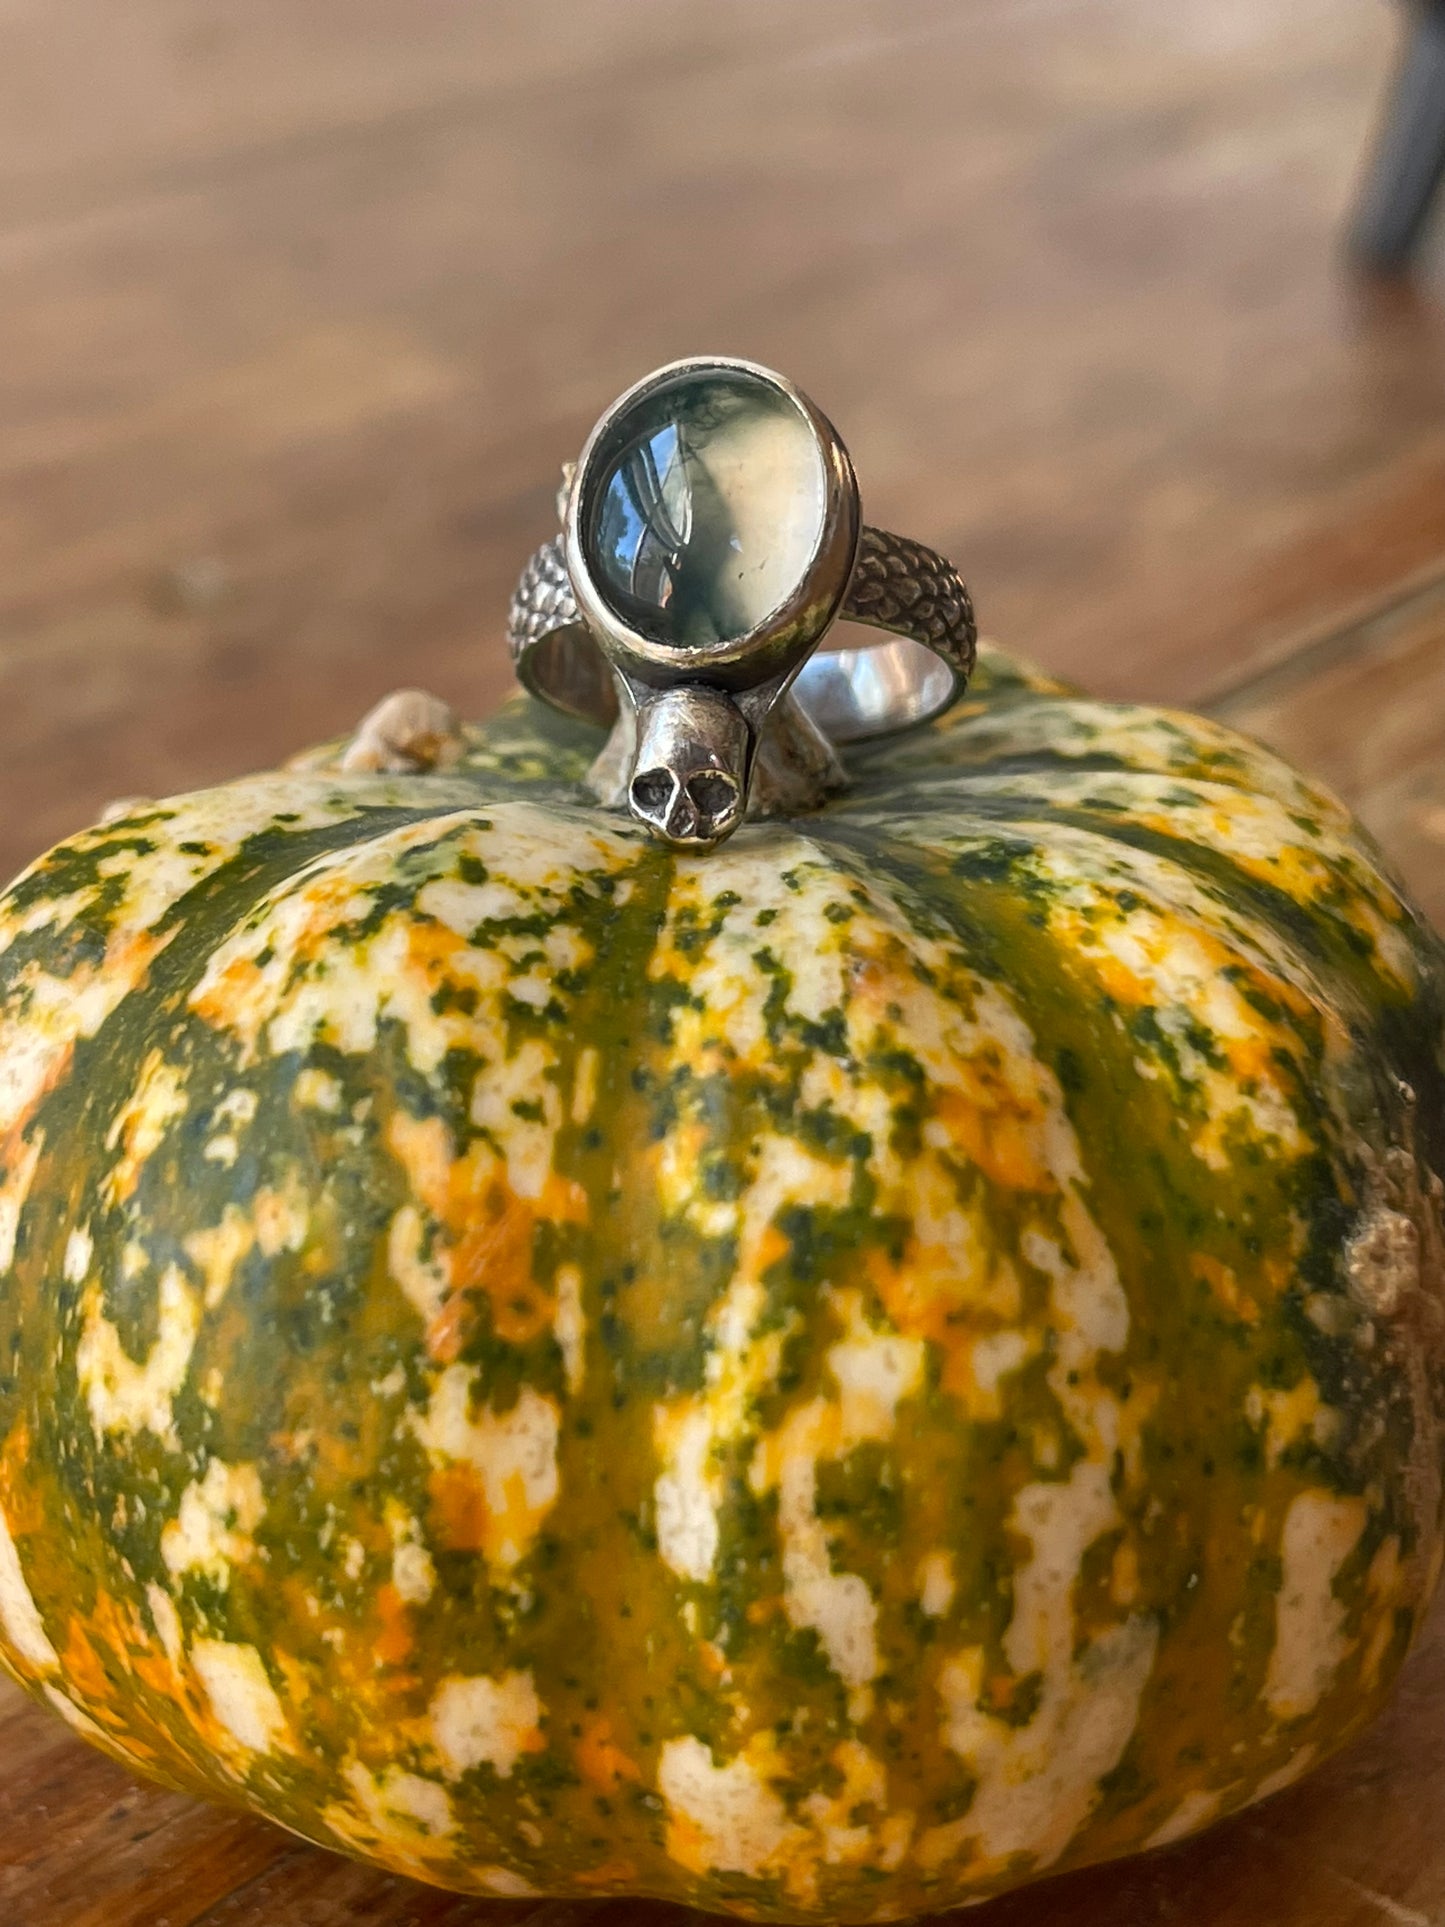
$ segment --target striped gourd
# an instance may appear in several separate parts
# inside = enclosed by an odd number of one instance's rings
[[[1338,803],[1255,746],[1197,718],[1081,699],[991,654],[948,723],[854,760],[855,787],[814,817],[752,824],[710,856],[670,854],[583,796],[591,737],[523,702],[467,735],[459,762],[427,775],[344,774],[320,761],[132,811],[51,851],[0,898],[0,1650],[13,1673],[99,1747],[161,1782],[249,1806],[310,1838],[440,1884],[487,1894],[654,1894],[765,1920],[866,1921],[972,1900],[1044,1873],[1174,1839],[1297,1778],[1375,1713],[1409,1646],[1441,1559],[1442,951]]]

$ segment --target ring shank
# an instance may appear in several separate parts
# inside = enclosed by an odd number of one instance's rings
[[[864,741],[922,725],[944,713],[960,695],[963,679],[953,665],[913,639],[900,637],[847,649],[818,651],[803,667],[791,688],[795,699],[833,744],[841,745]]]
[[[976,633],[968,591],[952,565],[922,544],[866,527],[840,618],[891,632],[889,639],[844,649],[820,649],[804,664],[791,688],[797,701],[830,740],[839,745],[869,740],[921,725],[944,713],[962,693],[974,661]],[[612,672],[599,645],[583,621],[570,585],[561,542],[553,540],[534,553],[519,582],[509,615],[509,640],[516,674],[528,692],[565,713],[606,727],[617,719],[618,703]]]

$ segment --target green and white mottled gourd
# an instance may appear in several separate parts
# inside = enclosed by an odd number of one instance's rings
[[[0,900],[0,1615],[8,1668],[98,1747],[163,1784],[250,1807],[311,1839],[444,1886],[498,1896],[652,1894],[765,1921],[875,1921],[976,1900],[1044,1874],[1177,1839],[1301,1776],[1376,1713],[1410,1644],[1442,1563],[1443,950],[1338,802],[1255,745],[1194,717],[1084,699],[987,652],[970,696],[943,725],[855,759],[852,791],[810,818],[752,823],[713,855],[670,854],[584,796],[592,735],[521,701],[466,736],[452,767],[409,776],[299,767],[130,811],[42,857]]]

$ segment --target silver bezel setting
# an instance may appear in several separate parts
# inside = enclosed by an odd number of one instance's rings
[[[567,570],[579,612],[611,663],[625,674],[658,689],[699,681],[725,691],[751,688],[776,679],[780,687],[800,667],[839,613],[855,566],[862,527],[858,485],[850,457],[835,428],[805,394],[772,370],[735,357],[685,357],[653,372],[618,398],[596,424],[581,454],[568,493],[564,521],[564,547]],[[683,650],[655,640],[623,622],[599,588],[588,557],[585,536],[601,469],[610,457],[619,423],[648,399],[690,377],[743,375],[781,395],[810,428],[820,457],[824,479],[824,509],[815,549],[792,595],[746,634]]]

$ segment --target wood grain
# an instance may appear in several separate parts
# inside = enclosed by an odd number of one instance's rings
[[[1322,635],[1277,669],[1220,698],[1212,712],[1272,744],[1295,763],[1322,773],[1354,808],[1402,872],[1415,897],[1437,926],[1445,929],[1445,574],[1444,570],[1364,620]]]
[[[0,766],[27,807],[0,820],[0,868],[9,869],[113,796],[193,785],[337,729],[396,680],[421,681],[478,710],[502,687],[501,618],[516,566],[547,528],[556,469],[620,385],[663,357],[711,344],[777,363],[809,387],[845,429],[875,518],[943,546],[965,566],[989,631],[1106,690],[1196,700],[1288,650],[1301,630],[1381,594],[1445,549],[1445,342],[1438,307],[1347,285],[1335,240],[1392,31],[1385,11],[1349,0],[835,0],[802,9],[759,0],[573,0],[548,7],[316,0],[305,8],[152,0],[122,11],[11,0],[0,16],[0,681]]]
[[[265,762],[346,724],[391,684],[422,681],[478,711],[504,688],[500,622],[515,568],[548,527],[556,469],[618,387],[662,358],[711,346],[777,363],[817,395],[853,445],[871,514],[948,549],[970,574],[988,630],[1104,692],[1204,703],[1336,784],[1383,842],[1430,913],[1445,922],[1445,332],[1439,261],[1414,294],[1350,283],[1335,238],[1394,31],[1388,9],[1332,0],[838,0],[797,8],[766,0],[409,0],[143,0],[128,8],[7,0],[0,26],[0,870],[9,870],[119,794],[167,792]],[[141,1787],[0,1684],[0,1916],[26,1927],[483,1927],[682,1927],[672,1907],[475,1903],[376,1874],[253,1821]],[[1422,1927],[1445,1918],[1445,1860],[1432,1818],[1445,1799],[1445,1609],[1441,1609],[1382,1724],[1307,1784],[1177,1850],[1063,1880],[971,1915],[984,1927],[1164,1927]]]

